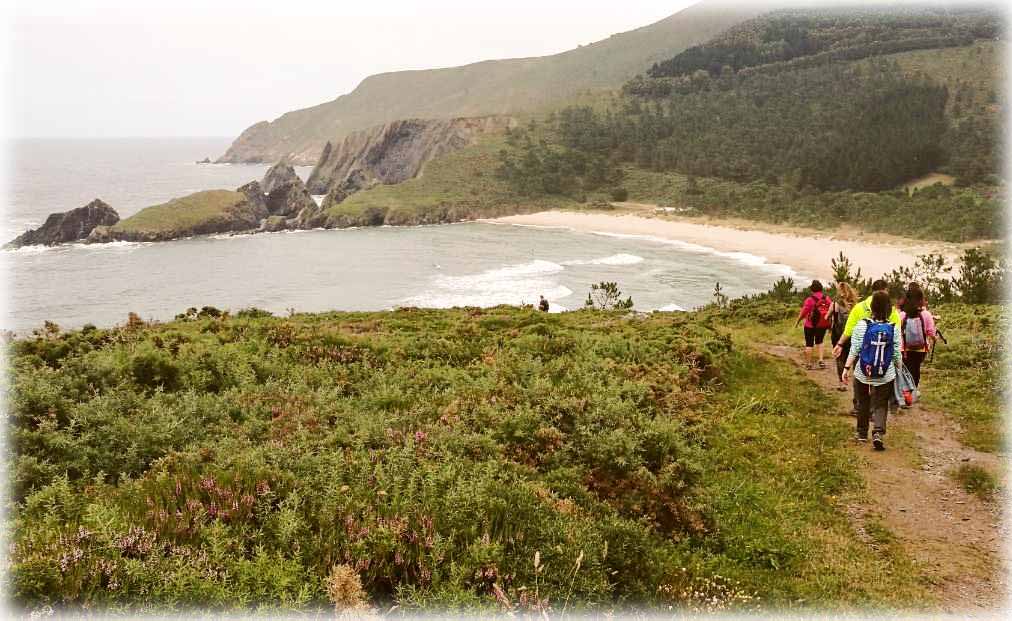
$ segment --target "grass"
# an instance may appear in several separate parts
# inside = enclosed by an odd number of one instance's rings
[[[405,310],[383,313],[325,313],[278,318],[251,311],[215,318],[211,313],[167,323],[38,335],[9,345],[11,446],[7,465],[13,479],[11,594],[19,605],[139,611],[187,608],[320,611],[332,605],[327,594],[363,592],[371,605],[479,610],[617,610],[636,605],[702,610],[806,608],[918,607],[931,600],[901,555],[876,552],[857,540],[843,510],[844,500],[862,492],[847,457],[846,434],[819,406],[819,391],[786,363],[758,356],[723,334],[724,321],[707,314],[655,314],[645,317],[590,311],[554,315],[503,307],[494,309]]]
[[[974,464],[962,464],[949,474],[968,492],[986,501],[993,501],[1000,491],[1000,484],[996,476],[987,470]]]
[[[517,194],[495,173],[500,164],[498,153],[504,146],[504,137],[495,135],[483,137],[474,145],[455,151],[428,163],[418,177],[393,185],[379,185],[352,195],[340,203],[329,207],[326,213],[331,221],[343,219],[357,223],[368,213],[381,214],[387,224],[416,224],[441,222],[480,217],[492,217],[527,211],[548,209],[574,203],[563,197],[525,197]]]
[[[156,233],[190,229],[226,214],[227,210],[246,199],[241,192],[225,190],[208,190],[173,199],[163,204],[148,207],[111,227],[113,231],[136,233]]]

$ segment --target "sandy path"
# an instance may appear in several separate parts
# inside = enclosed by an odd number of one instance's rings
[[[865,480],[870,502],[849,507],[848,512],[860,537],[866,520],[878,519],[897,537],[920,571],[935,588],[941,612],[979,614],[993,612],[1007,603],[1007,580],[1002,561],[1003,542],[1008,534],[999,503],[986,502],[966,492],[946,474],[963,463],[978,464],[1003,478],[1003,465],[1001,456],[964,447],[958,440],[959,425],[944,414],[918,405],[889,417],[885,452],[873,452],[868,445],[853,443],[853,454]],[[831,370],[805,371],[838,405],[841,423],[853,428],[854,419],[846,414],[851,408],[850,393],[836,392],[835,367]],[[803,369],[800,349],[792,347],[767,345],[761,348],[768,353],[791,360]],[[898,441],[897,432],[912,434],[913,446],[892,446],[890,440]]]
[[[953,250],[944,244],[893,241],[889,242],[838,238],[833,236],[801,235],[700,223],[667,217],[650,217],[630,212],[594,213],[562,211],[548,211],[486,220],[493,223],[566,228],[577,231],[653,237],[703,246],[724,252],[743,252],[765,258],[769,262],[787,265],[799,273],[829,281],[832,277],[831,262],[841,251],[866,276],[877,277],[898,267],[913,265],[917,256],[931,252],[953,254]],[[651,206],[622,204],[648,215]]]

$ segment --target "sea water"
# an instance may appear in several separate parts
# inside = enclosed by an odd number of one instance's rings
[[[5,310],[0,328],[24,333],[49,320],[68,328],[90,323],[103,327],[123,323],[131,311],[145,319],[166,320],[190,307],[212,306],[234,310],[255,307],[277,313],[334,310],[383,310],[403,306],[444,307],[534,303],[543,294],[556,312],[582,307],[592,283],[616,281],[624,295],[631,295],[638,310],[684,310],[711,302],[716,281],[727,295],[734,296],[765,290],[780,276],[793,274],[792,269],[746,253],[718,252],[703,246],[647,236],[576,232],[566,229],[483,223],[462,223],[448,225],[300,231],[249,235],[218,235],[155,243],[73,244],[51,248],[31,247],[0,253],[7,281]],[[51,140],[20,141],[8,147],[13,166],[1,234],[4,242],[43,222],[50,212],[65,211],[100,197],[126,217],[144,207],[203,189],[233,188],[263,176],[267,165],[207,165],[194,162],[224,152],[228,139]],[[304,179],[310,168],[296,169]]]

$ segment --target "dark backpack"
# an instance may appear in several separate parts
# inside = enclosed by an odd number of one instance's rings
[[[820,328],[828,328],[830,324],[829,321],[829,314],[832,302],[827,296],[823,295],[817,298],[813,295],[814,304],[811,312],[810,319],[813,327]]]
[[[860,352],[860,364],[866,378],[881,378],[885,376],[889,368],[893,363],[894,352],[895,326],[889,322],[880,322],[864,319],[866,328]]]
[[[923,316],[919,312],[916,317],[908,317],[903,320],[902,325],[902,333],[906,349],[920,349],[926,346],[927,342],[925,333]]]

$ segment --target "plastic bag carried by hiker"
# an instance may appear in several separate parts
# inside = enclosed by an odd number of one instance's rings
[[[919,401],[920,395],[919,390],[912,375],[905,365],[901,365],[898,370],[894,384],[894,390],[897,403],[908,407]]]

